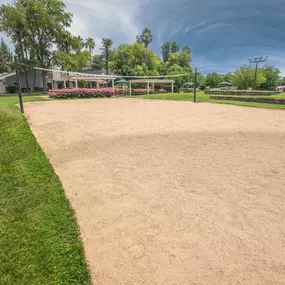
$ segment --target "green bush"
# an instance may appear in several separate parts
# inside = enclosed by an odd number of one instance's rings
[[[16,86],[6,86],[6,89],[7,93],[15,93],[17,89],[16,90]]]

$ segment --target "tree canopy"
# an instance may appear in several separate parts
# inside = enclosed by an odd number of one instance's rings
[[[104,52],[104,54],[103,59],[105,63],[106,73],[108,76],[109,68],[109,63],[110,49],[113,43],[112,39],[108,38],[103,38],[102,41],[102,45],[103,45],[102,49]]]
[[[3,39],[1,40],[0,49],[0,73],[8,73],[13,71],[14,69],[13,56],[11,52],[8,48]]]
[[[254,79],[255,69],[253,66],[248,65],[244,65],[237,68],[237,69],[234,73],[232,81],[232,84],[242,90],[246,90],[249,88],[254,86]],[[257,88],[261,86],[261,84],[265,82],[266,81],[266,77],[264,75],[262,70],[258,68],[257,72],[256,81],[256,85],[255,85]]]
[[[161,47],[161,51],[164,63],[165,62],[167,62],[169,58],[171,52],[170,47],[171,49],[171,43],[169,42],[164,43]]]
[[[179,52],[180,47],[179,46],[174,40],[171,44],[171,48],[169,49],[171,49],[171,53],[175,53]]]
[[[205,78],[205,86],[207,86],[213,88],[217,88],[219,85],[223,80],[222,76],[215,72],[211,73],[209,73]]]
[[[94,39],[90,37],[84,39],[79,35],[73,35],[68,29],[72,22],[72,14],[68,12],[62,0],[16,0],[10,4],[3,4],[0,8],[0,31],[4,32],[12,41],[15,47],[14,51],[19,60],[21,68],[29,69],[34,66],[46,68],[56,67],[72,71],[78,71],[82,69],[105,67],[108,75],[109,69],[116,74],[125,76],[138,75],[164,75],[185,74],[187,75],[175,79],[177,86],[194,79],[191,64],[191,48],[187,45],[180,47],[176,41],[166,42],[161,46],[161,59],[149,48],[153,38],[151,30],[146,28],[136,38],[136,42],[131,44],[121,44],[113,49],[113,40],[107,37],[102,39],[102,54],[93,54],[95,43]],[[215,72],[208,74],[204,77],[200,72],[197,77],[198,86],[218,87],[222,81],[229,82],[240,89],[245,89],[253,87],[255,67],[245,65],[238,68],[235,72],[221,75]],[[273,89],[284,82],[280,77],[280,70],[273,66],[265,66],[257,71],[256,88]],[[0,72],[13,71],[13,56],[2,39],[0,47]]]
[[[110,68],[115,74],[119,74],[124,76],[139,75],[137,76],[145,75],[149,74],[150,75],[158,74],[158,70],[159,60],[150,49],[147,53],[147,66],[145,60],[145,51],[144,46],[140,43],[135,43],[133,44],[123,44],[114,50],[112,54],[112,59],[110,63]],[[144,71],[147,70],[147,73]]]
[[[278,68],[276,68],[273,66],[265,65],[262,69],[263,74],[265,77],[266,81],[262,83],[261,84],[261,88],[267,90],[274,89],[280,84],[281,78],[280,76],[281,72]]]

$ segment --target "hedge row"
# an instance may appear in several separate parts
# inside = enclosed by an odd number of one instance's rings
[[[115,93],[112,88],[103,88],[95,89],[89,88],[91,89],[85,88],[77,88],[73,89],[63,89],[49,90],[48,93],[49,97],[54,98],[97,98],[110,97],[115,95]]]
[[[255,91],[237,90],[217,90],[213,91],[209,90],[204,92],[206,93],[204,94],[211,95],[226,95],[245,96],[267,96],[271,95],[280,94],[280,91]]]
[[[278,104],[282,105],[285,104],[285,99],[266,98],[252,98],[246,97],[248,98],[242,97],[222,96],[210,96],[210,99],[217,100],[226,100],[235,101],[252,102],[263,103],[274,104]]]
[[[129,95],[129,90],[125,89],[115,89],[115,91],[111,88],[75,88],[73,89],[63,89],[49,90],[48,93],[49,97],[54,98],[68,99],[77,98],[100,98],[116,96],[120,96]],[[148,93],[147,89],[133,89],[132,91],[132,95],[137,95],[146,94]],[[163,93],[167,92],[163,89],[158,89],[160,90],[155,90],[155,93]],[[150,94],[153,93],[150,89],[149,91]]]

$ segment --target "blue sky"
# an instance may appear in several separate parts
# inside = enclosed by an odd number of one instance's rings
[[[269,56],[267,63],[279,67],[285,76],[285,0],[191,0],[79,0],[64,0],[67,7],[74,15],[74,22],[71,28],[72,32],[83,37],[93,37],[99,51],[102,36],[113,38],[115,46],[126,42],[130,43],[135,41],[135,37],[145,27],[151,29],[154,37],[151,47],[156,53],[160,54],[160,46],[166,41],[175,41],[181,46],[188,44],[192,50],[192,66],[197,68],[204,73],[215,71],[222,73],[233,71],[237,65],[248,63],[248,59],[257,56]]]

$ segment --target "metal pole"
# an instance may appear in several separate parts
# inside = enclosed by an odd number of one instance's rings
[[[33,88],[33,92],[35,92],[36,86],[36,70],[34,67],[34,75],[33,73],[34,77]]]
[[[194,103],[196,103],[196,94],[197,80],[197,68],[195,68],[194,84]]]
[[[129,82],[129,95],[131,96],[132,95],[131,88],[131,82]]]
[[[258,69],[258,62],[256,62],[256,67],[255,71],[254,82],[253,88],[255,91],[256,85],[257,71]]]
[[[171,92],[173,95],[174,91],[174,82],[172,82],[171,85]]]
[[[149,94],[149,82],[147,82],[147,94]]]
[[[18,91],[19,100],[21,113],[24,113],[24,109],[22,97],[21,85],[19,71],[18,64],[18,60],[16,56],[14,58],[15,62],[15,66],[17,79]]]
[[[114,79],[112,79],[112,86],[113,92],[115,92],[114,81]]]
[[[256,87],[257,72],[258,70],[258,63],[263,62],[265,62],[267,60],[268,56],[264,57],[256,57],[253,59],[249,59],[249,62],[252,64],[256,63],[254,64],[256,64],[255,71],[254,79],[253,88],[254,90]]]

